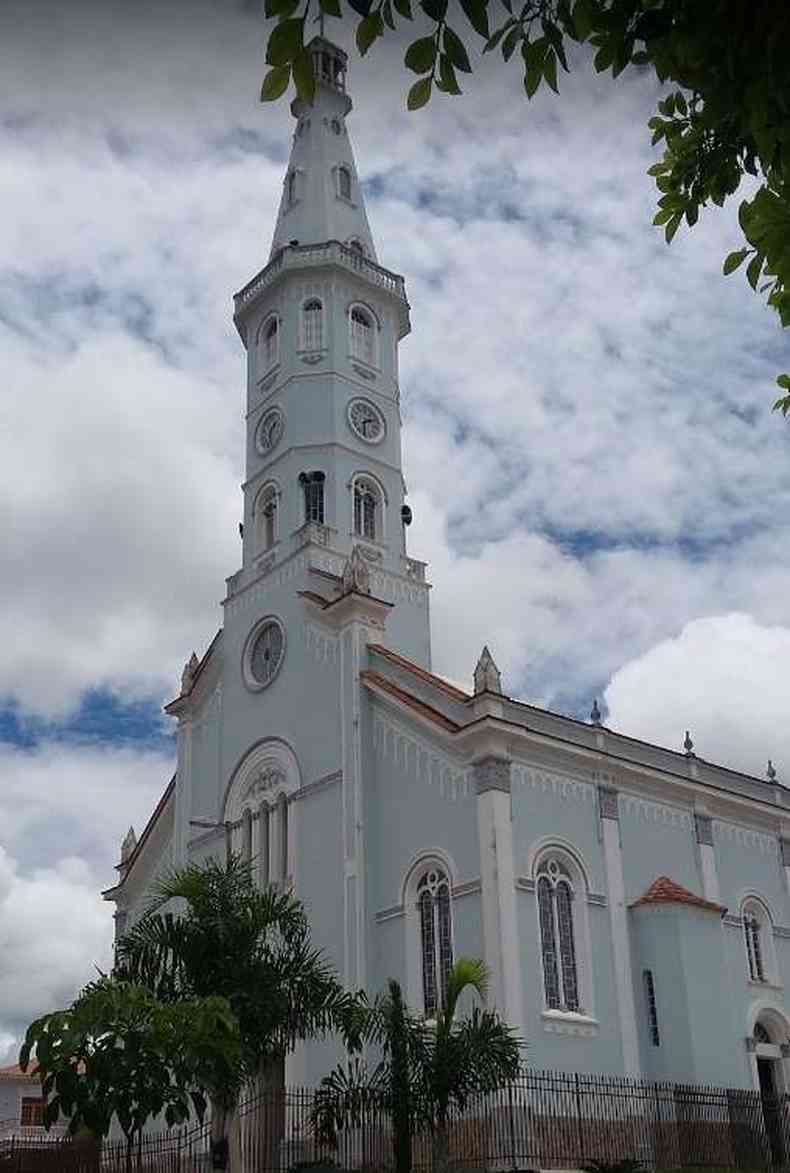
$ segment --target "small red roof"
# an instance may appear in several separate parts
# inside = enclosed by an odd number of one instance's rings
[[[0,1068],[0,1079],[7,1078],[35,1079],[37,1071],[34,1065],[28,1067],[28,1071],[24,1073],[19,1065],[16,1064]]]
[[[724,906],[703,899],[666,876],[659,876],[650,886],[643,896],[631,904],[631,908],[655,904],[677,904],[690,905],[723,915],[726,910]]]

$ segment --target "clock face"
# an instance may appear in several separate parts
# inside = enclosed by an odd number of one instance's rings
[[[249,652],[248,669],[254,687],[264,688],[272,681],[281,666],[284,655],[284,636],[282,626],[275,620],[267,620],[254,636]]]
[[[375,405],[368,400],[360,399],[351,400],[348,409],[348,418],[351,428],[359,438],[369,443],[376,443],[383,439],[385,432],[385,423],[383,415]]]
[[[281,412],[276,408],[266,412],[260,422],[256,431],[256,447],[261,454],[265,455],[274,449],[281,439],[284,429],[284,421]]]

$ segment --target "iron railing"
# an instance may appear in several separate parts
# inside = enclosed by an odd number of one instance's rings
[[[608,1076],[527,1071],[519,1080],[493,1093],[472,1098],[462,1111],[452,1111],[448,1129],[449,1157],[455,1169],[507,1171],[582,1167],[596,1162],[611,1163],[632,1159],[653,1170],[713,1169],[764,1170],[790,1167],[790,1095],[766,1100],[758,1091],[644,1082]],[[352,1124],[339,1132],[334,1146],[321,1139],[314,1128],[315,1089],[289,1089],[284,1093],[244,1099],[229,1129],[230,1173],[285,1173],[306,1166],[333,1166],[340,1170],[389,1171],[394,1167],[391,1122],[384,1106],[371,1100],[356,1108]],[[202,1173],[212,1168],[210,1126],[206,1124],[142,1138],[130,1156],[124,1144],[59,1138],[15,1137],[0,1141],[0,1173]],[[433,1136],[423,1133],[413,1138],[412,1154],[415,1173],[434,1173]]]

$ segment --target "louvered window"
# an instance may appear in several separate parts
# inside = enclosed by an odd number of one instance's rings
[[[307,350],[319,350],[323,348],[323,305],[318,299],[312,299],[304,304],[302,313],[303,323],[303,348]]]
[[[350,347],[352,356],[370,365],[375,365],[375,339],[373,319],[369,312],[355,305],[350,311]]]

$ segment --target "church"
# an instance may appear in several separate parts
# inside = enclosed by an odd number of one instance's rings
[[[413,1009],[431,1018],[443,1001],[449,966],[457,956],[483,957],[491,973],[490,1002],[528,1043],[527,1062],[537,1068],[778,1091],[790,1090],[790,1019],[784,993],[790,978],[790,796],[771,766],[762,780],[699,759],[687,734],[684,752],[660,748],[607,729],[596,704],[587,723],[510,698],[490,650],[469,649],[470,687],[461,689],[431,671],[428,566],[406,550],[411,517],[402,468],[397,347],[411,329],[405,282],[379,261],[347,128],[346,54],[321,36],[310,42],[317,80],[315,100],[292,102],[295,129],[269,260],[234,298],[234,321],[247,356],[246,445],[242,566],[227,579],[222,627],[200,659],[192,654],[167,713],[177,720],[177,769],[141,836],[124,840],[116,884],[108,890],[119,935],[141,914],[151,883],[163,869],[234,850],[252,859],[260,882],[291,888],[308,909],[315,944],[325,950],[348,988],[377,993],[395,976]],[[315,1084],[338,1060],[335,1046],[323,1042],[304,1045],[289,1057],[287,1077],[291,1084]]]

